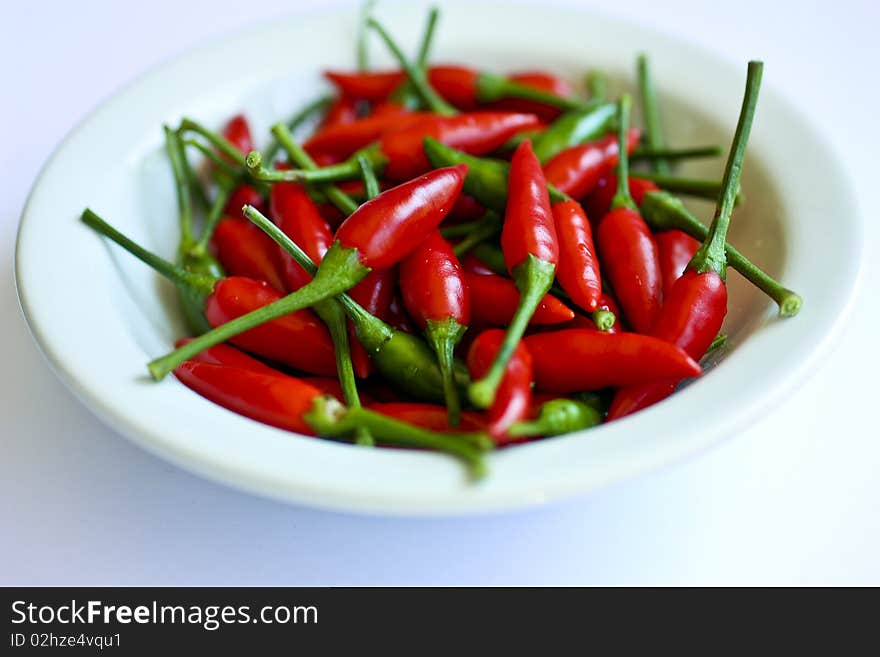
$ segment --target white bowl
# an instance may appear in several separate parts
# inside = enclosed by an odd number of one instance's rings
[[[170,173],[163,154],[161,124],[188,114],[215,125],[243,108],[259,135],[317,94],[323,67],[352,67],[356,11],[299,16],[206,45],[142,77],[97,110],[64,141],[37,180],[24,212],[17,245],[16,276],[22,306],[34,335],[62,380],[100,417],[145,448],[194,472],[250,491],[307,505],[381,514],[460,514],[519,508],[582,492],[681,458],[730,435],[782,400],[827,350],[848,314],[861,262],[861,229],[838,157],[826,138],[773,90],[774,64],[768,61],[743,180],[747,203],[734,214],[730,240],[807,300],[799,317],[777,320],[775,306],[730,270],[731,308],[724,330],[731,336],[728,354],[702,379],[651,409],[601,428],[504,450],[490,456],[491,476],[477,484],[469,483],[458,463],[445,455],[363,448],[294,435],[238,416],[196,395],[171,377],[158,384],[147,378],[145,362],[168,351],[183,332],[171,286],[134,259],[100,239],[77,220],[86,205],[147,246],[169,257],[174,253],[175,209]],[[636,51],[651,53],[671,145],[730,143],[741,101],[746,62],[724,62],[709,52],[628,23],[569,10],[469,2],[445,7],[437,40],[436,59],[461,61],[496,70],[547,68],[579,78],[587,67],[601,67],[623,82],[631,81]],[[425,8],[407,3],[388,13],[386,23],[411,48],[420,34]],[[722,163],[689,164],[683,172],[719,177]]]

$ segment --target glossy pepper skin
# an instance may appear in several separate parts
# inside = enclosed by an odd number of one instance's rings
[[[243,218],[228,217],[219,222],[212,237],[212,241],[216,249],[218,259],[226,272],[233,276],[240,276],[267,282],[278,292],[285,292],[287,288],[284,279],[282,259],[274,242],[255,226]]]
[[[657,245],[661,272],[664,298],[668,297],[675,282],[684,272],[688,264],[699,248],[700,242],[679,230],[672,229],[654,233],[654,239]]]
[[[424,330],[429,321],[441,322],[451,318],[463,327],[470,323],[471,306],[469,292],[461,264],[447,241],[440,235],[439,231],[435,231],[414,251],[400,265],[400,286],[404,303],[410,317]]]
[[[330,156],[338,160],[346,158],[358,150],[379,139],[389,131],[400,129],[409,124],[432,115],[425,113],[410,113],[402,111],[388,111],[378,115],[372,115],[342,124],[337,123],[319,130],[303,144],[303,148],[313,157],[321,155]]]
[[[351,97],[343,95],[334,100],[328,108],[321,122],[319,129],[324,129],[339,125],[344,125],[352,123],[359,118],[358,111],[358,100]]]
[[[504,112],[475,112],[449,116],[433,116],[417,120],[383,136],[379,142],[379,149],[387,162],[383,175],[394,181],[405,180],[431,169],[431,165],[423,149],[423,142],[426,137],[431,137],[448,146],[476,156],[490,153],[498,148],[515,134],[538,126],[540,122],[534,115]]]
[[[489,327],[506,327],[512,319],[519,304],[520,294],[511,280],[488,271],[481,273],[466,270],[464,277],[471,299],[471,320],[474,326]],[[549,325],[567,322],[574,318],[574,312],[558,299],[547,293],[541,300],[529,322],[529,326]]]
[[[524,71],[512,73],[507,77],[511,81],[564,98],[571,97],[574,93],[574,89],[569,82],[546,71]],[[544,121],[551,121],[558,117],[561,112],[559,108],[538,101],[514,98],[505,98],[488,104],[491,109],[530,113],[534,114]]]
[[[605,275],[609,280],[616,297],[630,326],[639,333],[648,333],[656,320],[662,304],[662,284],[657,246],[630,193],[628,183],[628,159],[625,152],[621,152],[617,162],[618,188],[611,205],[611,209],[598,223],[597,241]],[[621,145],[626,143],[631,98],[625,95],[621,100],[618,111],[618,140]]]
[[[193,361],[186,361],[174,369],[175,376],[185,385],[204,397],[232,411],[263,423],[307,435],[316,435],[303,417],[311,408],[315,398],[322,394],[318,389],[298,379],[278,373],[271,374],[240,368]]]
[[[559,284],[576,304],[588,312],[592,312],[597,309],[602,293],[602,287],[600,269],[589,221],[581,206],[575,201],[564,201],[553,204],[552,209],[559,248],[559,260],[556,273]]]
[[[384,192],[374,199],[367,201],[348,217],[338,229],[335,236],[342,247],[356,249],[361,264],[372,269],[386,269],[399,262],[416,248],[440,223],[449,211],[460,193],[468,169],[465,165],[435,170]]]
[[[528,417],[532,399],[532,358],[524,344],[520,340],[506,364],[504,374],[492,404],[488,410],[488,433],[498,445],[510,442],[507,432],[512,425]],[[505,332],[499,329],[490,329],[481,333],[471,345],[468,351],[467,362],[472,379],[476,380],[485,376],[495,360],[505,339]]]
[[[533,151],[529,140],[525,140],[517,148],[512,157],[508,179],[508,198],[501,235],[501,245],[506,265],[520,294],[520,300],[515,314],[511,321],[494,363],[480,380],[472,382],[469,388],[470,400],[479,407],[486,408],[491,406],[504,374],[507,361],[513,354],[540,302],[552,285],[559,256],[559,247],[545,179],[539,162]]]
[[[726,266],[726,236],[739,185],[739,181],[760,87],[763,67],[762,62],[749,62],[745,94],[732,146],[725,170],[721,192],[713,220],[706,238],[681,277],[675,281],[652,334],[679,347],[695,359],[702,357],[720,331],[727,309]],[[608,419],[616,419],[645,407],[664,398],[673,392],[677,380],[659,386],[639,386],[622,389],[616,394],[609,411]]]
[[[400,286],[404,303],[410,317],[420,326],[437,357],[444,379],[444,391],[450,424],[454,426],[459,423],[461,413],[457,387],[454,375],[454,351],[470,322],[470,302],[469,289],[465,282],[462,267],[450,244],[444,240],[439,231],[435,231],[402,262],[400,269]]]
[[[588,329],[568,329],[560,331],[538,333],[525,338],[524,342],[532,356],[536,386],[539,390],[557,393],[567,393],[643,383],[674,380],[699,375],[701,367],[680,348],[666,341],[653,337],[630,333],[610,334]]]
[[[618,141],[616,135],[608,135],[595,141],[567,148],[550,159],[544,167],[545,176],[548,182],[564,193],[575,199],[582,199],[593,190],[601,177],[611,171],[617,162],[618,150]],[[639,143],[640,132],[636,129],[629,129],[627,147],[630,154]]]
[[[230,341],[235,345],[247,351],[310,373],[332,376],[336,374],[336,366],[333,343],[325,326],[311,311],[303,309],[275,319],[233,337]],[[259,308],[284,298],[266,282],[240,277],[228,277],[217,282],[212,293],[207,299],[205,314],[212,327],[217,327]]]
[[[265,210],[265,202],[263,197],[260,192],[250,185],[243,184],[236,187],[231,193],[224,207],[224,213],[229,216],[236,217],[240,216],[241,208],[245,205],[251,205],[263,211]]]

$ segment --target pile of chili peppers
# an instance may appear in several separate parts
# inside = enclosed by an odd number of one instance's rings
[[[218,133],[187,117],[164,133],[179,210],[179,247],[173,263],[144,249],[87,209],[81,220],[162,274],[176,286],[191,336],[179,340],[174,351],[148,364],[156,381],[173,372],[182,383],[213,402],[258,421],[295,432],[357,443],[439,450],[460,458],[476,478],[485,472],[484,454],[496,447],[584,429],[631,414],[669,396],[682,381],[701,375],[700,359],[725,340],[721,330],[727,307],[726,270],[729,263],[777,303],[782,317],[797,314],[802,301],[726,242],[761,80],[762,64],[749,63],[745,97],[722,180],[676,178],[675,163],[685,158],[718,156],[719,146],[671,149],[664,143],[657,100],[646,57],[639,56],[637,69],[644,130],[630,126],[631,97],[609,100],[601,71],[588,75],[586,99],[550,71],[523,71],[504,76],[460,66],[428,63],[438,12],[431,10],[418,54],[410,60],[380,22],[366,15],[358,41],[358,71],[325,71],[335,93],[310,104],[288,122],[273,125],[271,143],[258,152],[246,117],[237,114]],[[367,35],[378,35],[400,64],[398,70],[369,69]],[[716,213],[708,227],[691,215],[675,193],[717,199]],[[312,131],[301,143],[294,135]]]

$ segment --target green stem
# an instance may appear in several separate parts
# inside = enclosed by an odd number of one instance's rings
[[[455,255],[460,258],[478,245],[499,233],[502,228],[502,220],[495,212],[490,211],[474,230],[469,233],[458,243],[453,248]]]
[[[193,250],[194,254],[200,254],[205,253],[218,223],[222,217],[226,205],[231,195],[232,189],[231,185],[224,185],[219,187],[217,194],[209,210],[205,220],[201,235]]]
[[[510,437],[548,436],[559,435],[589,428],[602,423],[602,415],[597,409],[583,402],[563,398],[549,401],[542,404],[538,417],[534,420],[515,423],[508,431]]]
[[[618,108],[618,161],[616,169],[617,181],[617,190],[611,205],[612,209],[621,208],[638,209],[630,194],[629,187],[629,162],[627,145],[631,108],[631,97],[626,94],[621,97]]]
[[[305,150],[295,142],[290,130],[281,123],[272,126],[272,133],[284,149],[291,161],[302,169],[309,170],[315,170],[319,168]],[[331,184],[323,184],[318,187],[336,207],[346,215],[352,214],[359,206],[351,198],[336,186]]]
[[[520,300],[516,311],[509,325],[503,342],[489,370],[482,379],[471,384],[468,391],[471,401],[480,408],[489,408],[494,401],[497,389],[505,373],[507,364],[541,300],[553,284],[555,273],[555,265],[541,260],[530,253],[526,259],[512,270],[513,278],[520,295]]]
[[[686,209],[680,200],[667,192],[647,192],[641,206],[643,217],[653,230],[679,229],[701,242],[707,238],[709,229]],[[726,243],[726,257],[728,264],[769,297],[778,305],[780,317],[792,317],[798,313],[803,303],[802,299],[798,294],[784,286],[753,263],[730,243]]]
[[[705,146],[675,149],[671,148],[638,147],[630,156],[630,161],[641,160],[647,160],[655,162],[673,160],[692,159],[710,157],[717,157],[723,154],[723,148],[718,145],[710,145]],[[656,168],[654,173],[659,173]]]
[[[436,30],[436,26],[439,18],[439,9],[433,6],[429,11],[425,29],[416,60],[416,64],[421,71],[425,74]]]
[[[647,172],[638,172],[635,177],[651,181],[664,190],[710,200],[717,200],[723,184],[722,180],[697,179],[669,176]],[[737,206],[744,201],[744,197],[738,185],[734,202]]]
[[[343,248],[337,242],[328,251],[313,280],[303,287],[279,300],[238,317],[203,334],[184,346],[147,364],[153,379],[160,380],[180,364],[205,350],[262,324],[314,305],[322,300],[331,298],[351,288],[371,271],[360,263],[356,249]]]
[[[586,85],[591,103],[605,103],[608,97],[608,79],[606,74],[601,71],[590,71],[586,78]]]
[[[286,127],[289,133],[294,133],[299,127],[307,122],[315,115],[325,111],[333,101],[333,96],[327,95],[319,98],[313,101],[304,107],[298,112],[287,122]],[[265,160],[271,163],[282,146],[277,138],[273,139],[264,151]]]
[[[198,122],[184,116],[178,130],[180,133],[189,132],[194,132],[204,138],[213,146],[220,151],[236,164],[243,169],[245,168],[245,156],[227,139],[220,134],[210,130]]]
[[[378,196],[381,192],[380,186],[374,168],[365,153],[361,152],[356,155],[356,159],[361,172],[361,176],[363,180],[367,199],[369,200]]]
[[[484,72],[479,75],[476,82],[476,91],[477,99],[482,102],[491,102],[506,98],[514,98],[538,102],[567,111],[582,111],[589,108],[589,104],[574,98],[568,98],[516,82],[500,75]]]
[[[253,179],[273,183],[283,182],[300,183],[312,183],[335,182],[354,179],[360,175],[360,168],[356,157],[341,163],[314,169],[270,169],[263,166],[263,155],[257,151],[251,151],[246,158],[246,168]],[[373,150],[361,152],[379,152]]]
[[[174,178],[179,217],[180,241],[182,250],[188,248],[194,239],[192,201],[190,194],[190,182],[186,174],[186,168],[183,161],[185,154],[178,135],[165,124],[164,129],[166,150],[170,161]]]
[[[646,54],[639,54],[637,61],[637,71],[646,131],[645,137],[650,148],[659,150],[664,148],[664,141],[657,97]],[[671,173],[671,167],[669,161],[664,158],[659,158],[652,161],[652,170],[656,173],[667,175]]]
[[[205,297],[211,294],[216,282],[214,278],[189,272],[151,252],[111,226],[90,209],[86,208],[81,215],[82,222],[103,236],[108,238],[179,287],[184,287],[197,291]]]
[[[196,149],[207,159],[211,162],[212,166],[222,170],[228,176],[232,178],[240,176],[242,170],[222,158],[213,150],[209,148],[199,140],[191,138],[181,140],[182,145],[192,147]]]
[[[454,375],[454,351],[468,327],[460,325],[453,317],[440,321],[427,320],[425,333],[429,343],[436,354],[442,377],[444,397],[447,409],[450,426],[458,426],[461,419],[461,408],[459,395]]]
[[[748,71],[744,98],[730,154],[726,166],[713,220],[709,228],[708,236],[689,264],[688,268],[700,273],[715,271],[723,280],[726,276],[726,235],[728,231],[731,213],[734,207],[745,154],[759,94],[764,63],[752,60],[748,65]]]
[[[375,4],[375,0],[364,0],[361,9],[358,29],[357,46],[357,62],[358,70],[363,72],[369,70],[368,22]]]
[[[596,326],[598,330],[605,332],[611,329],[616,324],[616,317],[613,312],[606,309],[598,309],[590,313],[591,318]]]
[[[446,102],[431,86],[424,71],[411,63],[383,26],[371,16],[368,20],[368,25],[378,33],[406,73],[414,88],[430,111],[445,116],[457,115],[457,110]]]
[[[393,418],[362,408],[346,409],[333,400],[325,397],[316,397],[312,408],[304,417],[318,434],[325,436],[337,437],[346,436],[360,427],[368,429],[380,443],[393,445],[428,449],[447,453],[460,459],[467,467],[472,477],[476,479],[482,478],[486,473],[486,467],[481,453],[491,448],[491,441],[483,435],[479,443],[482,449],[475,446],[475,441],[458,434],[447,434],[425,430]]]

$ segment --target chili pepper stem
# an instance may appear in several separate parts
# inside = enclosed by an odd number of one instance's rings
[[[178,132],[182,133],[187,132],[194,132],[204,138],[211,144],[239,166],[244,168],[245,164],[245,156],[227,139],[221,135],[208,129],[200,123],[188,117],[184,117],[181,121]]]
[[[485,72],[479,74],[476,83],[477,99],[482,102],[491,102],[507,98],[512,98],[535,101],[564,110],[585,110],[589,107],[587,103],[573,98],[568,98],[514,81],[500,75]]]
[[[431,86],[424,71],[411,63],[383,26],[371,16],[368,20],[368,25],[377,32],[404,70],[417,93],[428,108],[435,113],[445,116],[451,116],[457,114],[457,110],[444,100]]]
[[[606,74],[601,71],[590,71],[586,78],[586,85],[591,103],[602,103],[606,101],[608,94],[608,79]]]
[[[447,434],[425,430],[387,416],[362,408],[346,409],[334,399],[326,397],[316,397],[310,410],[303,417],[318,434],[331,437],[339,437],[347,435],[361,427],[368,429],[380,443],[430,449],[445,452],[460,459],[468,468],[470,475],[475,479],[481,479],[487,472],[481,452],[491,449],[491,441],[487,439],[479,441],[480,447],[475,446],[475,441],[455,434]]]
[[[267,322],[312,306],[321,301],[335,296],[353,287],[369,273],[370,269],[361,264],[356,249],[342,248],[337,241],[327,252],[321,266],[310,283],[281,299],[216,327],[176,350],[149,363],[148,368],[154,379],[160,380],[177,366],[204,350]]]
[[[168,126],[164,124],[165,145],[167,154],[169,158],[174,178],[179,217],[180,240],[183,248],[185,248],[194,241],[192,204],[189,181],[186,176],[186,168],[183,161],[185,154],[178,135]]]
[[[708,228],[685,208],[681,200],[664,191],[647,193],[643,199],[641,207],[645,219],[653,230],[679,229],[699,241],[705,240],[708,234]],[[726,255],[728,264],[769,297],[778,305],[780,317],[792,317],[798,314],[804,300],[795,292],[787,288],[754,264],[732,245],[726,243]]]
[[[181,267],[175,265],[142,247],[107,223],[91,210],[87,208],[82,212],[81,221],[101,235],[108,238],[149,266],[178,286],[197,290],[206,297],[213,291],[216,280],[211,277],[189,272]]]
[[[290,130],[284,124],[278,123],[273,126],[271,131],[279,143],[284,149],[291,161],[302,169],[315,171],[318,167],[312,158],[294,140]],[[350,197],[333,184],[323,184],[318,187],[336,207],[346,215],[352,214],[359,206]]]
[[[361,8],[357,42],[357,63],[359,71],[365,71],[369,69],[368,21],[371,16],[375,4],[375,0],[364,0]]]
[[[594,311],[590,315],[598,330],[605,332],[611,329],[616,324],[616,318],[613,312],[605,309],[599,309]]]
[[[450,426],[458,426],[461,419],[461,406],[457,387],[454,376],[454,350],[467,329],[451,317],[441,321],[427,320],[425,334],[437,357],[442,376],[444,396],[448,413]]]
[[[722,180],[716,180],[685,178],[674,176],[669,176],[648,172],[638,172],[637,177],[654,182],[663,189],[670,192],[675,192],[709,200],[717,200],[722,187]],[[740,205],[746,200],[738,185],[733,205]]]
[[[710,157],[717,157],[723,155],[723,148],[718,145],[703,146],[675,149],[677,148],[657,148],[650,146],[636,148],[634,152],[630,155],[630,161],[643,160],[647,160],[655,163],[661,161],[691,159]],[[655,170],[654,173],[660,173]],[[642,173],[637,175],[641,177]]]
[[[724,173],[722,187],[718,197],[715,214],[706,239],[689,264],[687,269],[702,273],[713,271],[724,280],[726,276],[726,236],[739,184],[743,162],[757,103],[761,83],[763,68],[763,62],[751,61],[748,66],[746,89],[730,155]]]
[[[618,161],[616,170],[617,178],[617,191],[612,201],[611,209],[624,207],[631,209],[637,209],[629,190],[629,163],[627,143],[631,109],[631,97],[625,93],[620,99],[617,112],[618,126]]]
[[[600,424],[602,420],[602,415],[598,410],[587,404],[579,401],[567,399],[555,399],[542,404],[539,415],[535,420],[518,422],[508,429],[508,436],[513,437],[552,436],[588,428]]]
[[[552,286],[555,275],[555,265],[541,260],[529,254],[526,259],[511,271],[516,286],[520,293],[520,302],[509,325],[503,342],[489,370],[481,380],[472,382],[468,389],[468,394],[472,403],[481,408],[487,408],[492,405],[498,388],[505,372],[506,365],[518,343],[524,334],[529,322],[540,302]]]
[[[367,199],[372,199],[380,194],[380,186],[374,169],[370,161],[365,154],[362,152],[357,154],[356,159],[361,172],[361,176],[363,180]]]
[[[357,156],[338,164],[312,169],[293,169],[275,170],[264,167],[262,154],[257,151],[251,151],[248,155],[245,162],[249,174],[256,180],[273,183],[282,182],[303,183],[307,182],[316,183],[335,182],[359,178],[361,171]],[[384,158],[378,150],[367,148],[358,153],[367,156],[374,168],[381,169],[385,163]]]
[[[218,191],[205,219],[201,235],[190,252],[197,256],[201,256],[207,253],[208,245],[212,237],[217,225],[222,217],[227,202],[231,194],[232,190],[231,186],[221,186]]]
[[[646,131],[646,141],[651,149],[664,149],[664,144],[661,121],[656,91],[650,71],[647,56],[642,53],[637,57],[637,73]],[[668,174],[672,171],[669,161],[662,157],[653,161],[652,169],[655,173]]]

